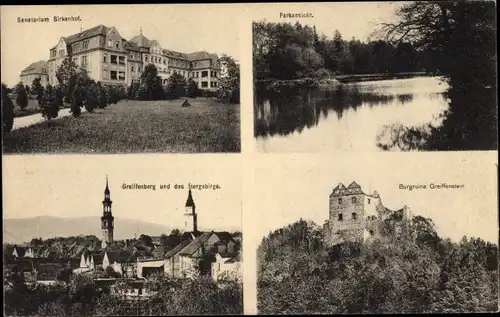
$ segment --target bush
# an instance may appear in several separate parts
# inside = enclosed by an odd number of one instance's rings
[[[74,117],[79,117],[81,114],[81,108],[83,105],[83,92],[82,88],[78,85],[77,84],[74,88],[72,95],[71,112]]]
[[[22,83],[18,83],[15,88],[15,91],[17,95],[16,98],[16,103],[18,107],[22,110],[24,110],[28,105],[28,97],[24,86]]]
[[[14,106],[12,102],[12,101],[8,95],[8,90],[5,84],[1,83],[2,102],[2,126],[3,132],[9,132],[12,130],[14,119]]]
[[[200,90],[198,87],[197,83],[191,78],[190,78],[187,83],[187,87],[186,89],[187,93],[187,97],[194,98],[198,97],[200,94]]]
[[[90,113],[92,113],[94,109],[98,107],[98,101],[99,103],[98,96],[98,89],[96,84],[95,83],[91,83],[86,89],[84,93],[85,93],[85,109]]]
[[[105,108],[107,105],[107,100],[106,91],[104,87],[102,86],[101,82],[97,82],[97,87],[98,103],[98,107],[101,109]]]

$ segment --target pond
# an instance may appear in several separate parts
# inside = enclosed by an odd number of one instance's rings
[[[276,92],[264,91],[258,88],[254,108],[254,134],[256,141],[256,147],[259,152],[318,152],[341,151],[382,151],[384,143],[390,143],[397,130],[423,127],[421,126],[438,128],[442,123],[445,112],[449,107],[445,92],[449,86],[439,77],[416,77],[404,79],[398,79],[342,84],[335,86],[312,88],[286,88]],[[403,145],[391,150],[406,150]]]

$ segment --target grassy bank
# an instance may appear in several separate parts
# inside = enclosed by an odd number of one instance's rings
[[[104,109],[98,109],[91,113],[83,113],[80,118],[65,117],[12,131],[6,134],[4,138],[3,149],[5,153],[121,153],[154,152],[182,153],[189,152],[240,152],[240,106],[232,104],[224,104],[217,100],[208,98],[189,99],[192,107],[180,107],[184,100],[162,101],[145,101],[125,100]]]
[[[391,79],[400,79],[416,77],[421,76],[428,76],[432,74],[424,72],[413,72],[411,73],[396,73],[392,74],[388,73],[370,74],[361,74],[341,75],[335,76],[335,79],[343,83],[357,82],[370,81],[384,80]]]

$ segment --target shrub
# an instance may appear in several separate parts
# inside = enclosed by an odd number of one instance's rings
[[[83,93],[82,88],[78,85],[76,85],[73,91],[72,95],[71,112],[74,117],[79,117],[81,113],[81,108],[83,104]]]
[[[15,91],[17,95],[16,98],[16,103],[18,107],[22,110],[24,110],[28,105],[28,97],[24,86],[22,83],[18,83],[15,88]]]
[[[187,89],[186,87],[187,93],[187,97],[194,98],[195,98],[200,95],[200,90],[198,87],[197,83],[191,78],[190,78],[187,83]]]
[[[9,132],[12,130],[14,119],[14,106],[12,102],[12,101],[8,95],[8,90],[5,84],[1,83],[2,102],[2,124],[3,132]]]
[[[106,89],[102,86],[101,82],[97,82],[97,86],[98,102],[98,107],[101,109],[105,108],[107,105]]]
[[[86,88],[85,93],[85,109],[90,113],[92,113],[94,109],[98,107],[98,101],[99,103],[98,96],[98,89],[96,83],[92,83]]]

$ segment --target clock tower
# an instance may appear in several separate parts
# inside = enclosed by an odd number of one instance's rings
[[[187,232],[194,232],[194,233],[198,232],[197,227],[197,217],[195,204],[192,196],[191,189],[189,189],[188,196],[185,206],[185,214],[184,214],[187,218],[185,222],[185,226],[184,231]]]
[[[101,218],[102,240],[102,247],[104,248],[109,245],[113,242],[114,218],[111,211],[112,202],[110,198],[110,192],[108,184],[108,178],[106,175],[106,187],[104,193],[104,200],[102,201],[103,207],[103,214]]]

